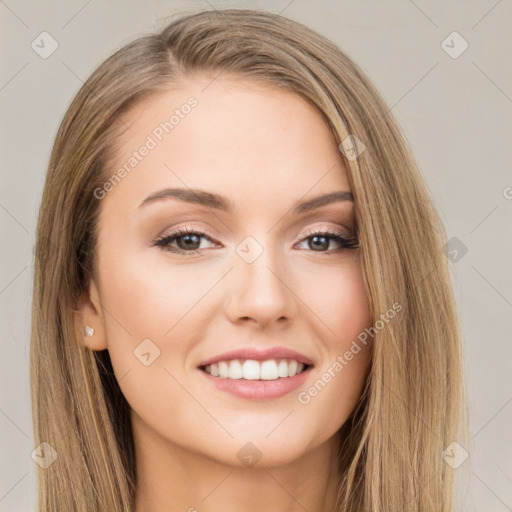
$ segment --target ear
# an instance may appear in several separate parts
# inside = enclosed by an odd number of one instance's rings
[[[91,280],[89,285],[82,295],[78,309],[75,313],[75,323],[78,339],[87,347],[92,350],[98,351],[103,350],[108,348],[106,334],[103,310],[100,303],[98,289],[94,280]],[[93,327],[94,333],[90,336],[85,336],[84,331],[85,326]]]

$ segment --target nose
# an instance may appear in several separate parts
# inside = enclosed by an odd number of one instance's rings
[[[247,322],[249,321],[263,327],[274,322],[285,323],[294,317],[296,305],[296,297],[293,291],[293,284],[290,271],[286,267],[283,261],[266,248],[261,255],[254,261],[250,263],[237,255],[235,260],[234,267],[230,273],[230,285],[228,289],[228,295],[226,309],[227,316],[234,323]]]

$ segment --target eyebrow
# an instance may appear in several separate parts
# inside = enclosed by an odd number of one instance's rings
[[[157,201],[165,199],[177,199],[184,202],[196,204],[218,210],[228,212],[233,211],[234,207],[233,203],[223,196],[197,189],[168,188],[156,192],[147,197],[139,206],[139,208]],[[336,191],[334,192],[322,195],[309,200],[297,203],[293,208],[293,214],[299,214],[311,211],[329,204],[336,202],[346,201],[355,202],[352,193],[345,191]]]

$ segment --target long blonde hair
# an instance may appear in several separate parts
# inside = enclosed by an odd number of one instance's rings
[[[345,158],[353,195],[365,286],[374,322],[397,301],[404,309],[388,326],[375,334],[367,382],[358,406],[340,431],[343,441],[339,463],[345,468],[339,490],[339,511],[451,511],[454,470],[443,460],[442,453],[451,442],[465,439],[466,426],[465,392],[459,328],[447,261],[443,251],[447,236],[410,151],[391,112],[369,80],[351,59],[326,38],[284,17],[260,11],[231,9],[190,13],[167,24],[159,33],[143,36],[121,48],[98,67],[73,99],[56,135],[45,182],[37,228],[30,361],[35,446],[47,441],[59,456],[47,469],[38,468],[39,511],[132,512],[136,487],[135,458],[128,403],[121,392],[111,366],[108,351],[94,352],[85,347],[74,323],[79,300],[96,270],[97,219],[100,205],[93,192],[109,178],[109,163],[123,124],[123,114],[152,93],[178,85],[182,79],[197,74],[214,77],[222,73],[268,83],[296,92],[318,110],[340,144],[353,134],[366,146],[358,158]]]

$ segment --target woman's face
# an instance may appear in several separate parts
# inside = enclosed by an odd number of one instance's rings
[[[359,333],[371,324],[358,252],[337,239],[355,236],[354,205],[344,163],[332,135],[319,114],[299,96],[272,86],[219,78],[206,86],[210,80],[186,81],[180,89],[156,94],[122,117],[130,129],[123,132],[108,176],[117,175],[95,194],[100,200],[98,277],[90,283],[91,304],[84,305],[85,321],[97,331],[84,341],[94,350],[108,348],[117,380],[132,410],[134,435],[137,442],[190,451],[230,465],[279,465],[296,459],[332,439],[352,411],[363,389],[371,346],[363,345],[350,361],[339,362]],[[313,199],[341,191],[337,201],[307,205]],[[190,233],[168,238],[179,229]]]

